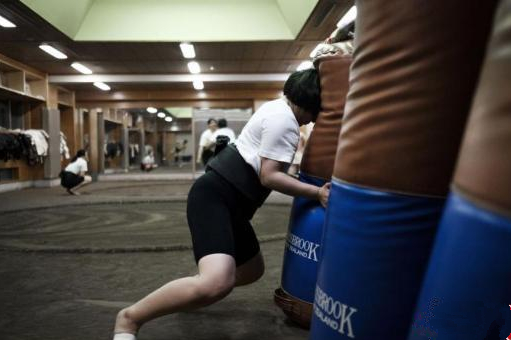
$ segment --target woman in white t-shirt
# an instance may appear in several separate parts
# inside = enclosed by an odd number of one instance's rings
[[[210,141],[213,144],[215,144],[217,140],[217,137],[222,136],[228,137],[231,143],[234,143],[236,138],[235,132],[230,128],[228,126],[227,120],[223,118],[222,118],[218,120],[218,128],[212,135]]]
[[[77,151],[76,155],[66,167],[64,171],[62,171],[60,175],[61,179],[61,185],[66,188],[68,193],[74,195],[81,195],[76,191],[80,188],[92,182],[92,177],[84,174],[88,171],[87,164],[86,154],[85,150],[82,149]]]
[[[155,162],[154,155],[152,150],[149,150],[149,151],[143,159],[141,163],[141,169],[142,171],[146,171],[148,172],[158,167],[158,166]]]
[[[211,145],[210,142],[213,134],[218,128],[216,119],[210,117],[207,122],[208,128],[201,134],[199,142],[199,149],[197,154],[197,158],[196,163],[201,163],[202,162],[205,167],[209,159],[213,156],[214,152],[214,145]]]
[[[134,340],[139,329],[146,322],[160,316],[209,305],[224,298],[236,287],[257,281],[264,273],[264,264],[256,237],[250,221],[257,208],[263,204],[271,189],[293,196],[301,196],[319,200],[324,207],[327,203],[330,183],[318,187],[302,182],[286,174],[298,146],[300,135],[299,126],[315,120],[320,110],[320,90],[318,73],[314,68],[293,73],[284,85],[284,98],[268,102],[255,112],[242,131],[235,144],[228,145],[209,162],[206,173],[195,182],[188,195],[187,217],[192,236],[195,259],[198,266],[198,275],[178,279],[170,282],[131,306],[120,311],[117,316],[114,340]]]

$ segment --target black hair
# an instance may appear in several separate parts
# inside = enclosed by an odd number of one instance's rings
[[[83,149],[79,149],[76,154],[72,159],[71,162],[75,162],[79,157],[84,157],[86,155],[86,151]]]
[[[227,120],[223,118],[222,118],[218,120],[218,127],[221,128],[227,127]]]
[[[183,142],[183,144],[187,144],[188,140],[187,142],[187,139],[184,139]]]
[[[207,126],[208,125],[212,122],[218,123],[216,122],[218,121],[214,118],[209,118],[207,122]]]
[[[316,118],[321,108],[320,91],[320,85],[319,74],[315,68],[311,68],[305,70],[293,72],[285,82],[283,92],[289,101],[301,108],[312,113]]]
[[[331,43],[335,43],[340,42],[352,40],[354,37],[355,26],[355,22],[354,21],[349,24],[344,27],[344,28],[336,30],[334,37],[331,39]]]

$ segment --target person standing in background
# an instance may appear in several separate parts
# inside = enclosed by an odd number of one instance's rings
[[[199,143],[199,147],[197,155],[197,159],[196,162],[200,164],[202,162],[205,167],[209,159],[213,156],[214,152],[214,145],[211,145],[209,142],[212,138],[214,132],[216,131],[218,127],[216,119],[210,117],[207,122],[208,128],[202,132]]]
[[[218,128],[213,134],[211,140],[212,143],[215,144],[217,140],[217,137],[221,136],[225,136],[229,138],[229,143],[234,143],[236,138],[234,131],[230,128],[228,126],[227,120],[223,118],[222,118],[218,120]]]
[[[187,147],[187,140],[185,139],[181,142],[177,142],[174,148],[174,163],[180,167],[182,166],[182,159],[181,152],[185,150]]]

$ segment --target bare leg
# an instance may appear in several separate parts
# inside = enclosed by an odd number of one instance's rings
[[[178,279],[170,282],[148,295],[133,305],[120,311],[117,317],[114,333],[128,333],[135,334],[143,324],[157,317],[177,312],[206,306],[220,300],[229,294],[235,285],[236,279],[236,265],[233,257],[226,254],[214,254],[203,257],[198,263],[199,274],[195,276]]]
[[[68,190],[71,193],[75,195],[79,195],[80,194],[76,191],[80,188],[91,183],[92,181],[92,180],[91,176],[86,175],[85,177],[84,175],[84,181],[82,182],[78,185]]]
[[[235,287],[240,286],[247,285],[256,281],[261,278],[264,273],[264,261],[262,256],[260,252],[248,261],[242,265],[236,268],[236,280]]]

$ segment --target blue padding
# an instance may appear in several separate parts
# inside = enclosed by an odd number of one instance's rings
[[[322,252],[315,295],[314,310],[310,339],[317,340],[343,339],[384,340],[399,340],[406,339],[414,308],[437,227],[445,200],[434,198],[397,194],[362,188],[334,181],[332,185],[326,216],[324,235],[322,239]]]
[[[290,218],[282,272],[282,280],[281,285],[283,290],[289,294],[301,300],[311,303],[313,302],[317,273],[320,249],[320,242],[322,235],[325,216],[325,210],[318,200],[313,200],[297,196],[294,200]],[[324,185],[327,181],[300,173],[300,181],[318,186]]]
[[[511,219],[501,216],[477,206],[455,193],[451,193],[442,220],[421,294],[409,340],[443,339],[450,340],[482,340],[505,339],[511,332],[511,234]]]

